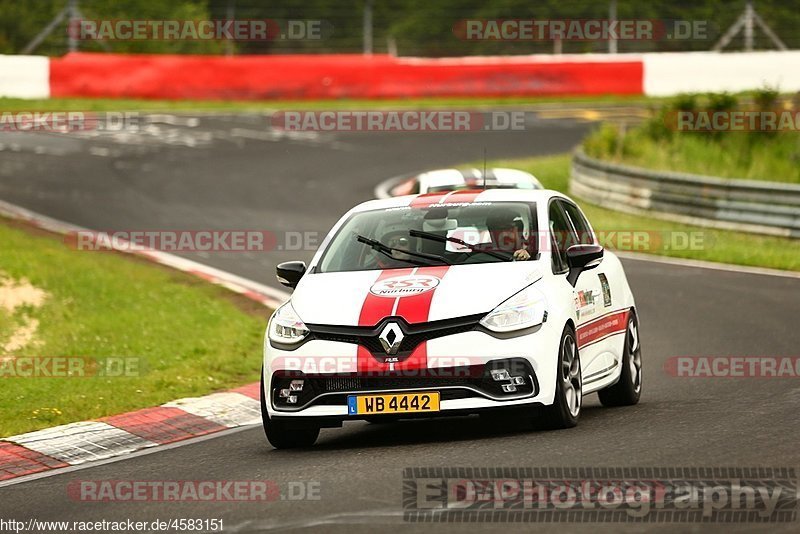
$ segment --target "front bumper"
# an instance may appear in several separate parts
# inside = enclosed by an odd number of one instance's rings
[[[349,395],[427,391],[439,391],[441,411],[423,414],[427,416],[473,413],[484,410],[552,404],[555,392],[555,379],[559,337],[543,326],[533,332],[503,339],[478,331],[463,332],[426,341],[425,367],[394,372],[360,371],[359,359],[364,357],[364,350],[353,344],[326,340],[311,340],[294,350],[284,350],[265,343],[264,384],[267,411],[271,418],[330,418],[334,420],[364,419],[365,415],[348,415],[347,399]],[[515,374],[526,377],[526,387],[511,393],[501,392],[499,383],[490,379],[489,370],[510,362],[514,364]],[[305,381],[304,391],[298,392],[295,404],[290,406],[280,400],[280,391],[287,388],[292,379]],[[394,417],[418,417],[422,414],[390,414]]]

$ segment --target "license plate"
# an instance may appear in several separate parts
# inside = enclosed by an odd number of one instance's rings
[[[409,413],[428,412],[436,412],[440,410],[439,403],[440,397],[438,392],[413,393],[348,396],[348,415]]]

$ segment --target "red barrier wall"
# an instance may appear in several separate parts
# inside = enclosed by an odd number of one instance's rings
[[[77,53],[50,60],[51,97],[127,97],[169,99],[284,99],[373,98],[439,96],[510,96],[557,95],[643,94],[643,67],[641,61],[555,61],[551,58],[518,57],[433,59],[413,58],[396,58],[385,55],[289,55],[232,57],[169,55],[123,55]]]

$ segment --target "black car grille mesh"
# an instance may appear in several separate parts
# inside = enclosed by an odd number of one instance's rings
[[[375,355],[386,355],[379,339],[379,335],[387,323],[394,322],[398,324],[404,335],[397,354],[401,358],[410,355],[421,343],[434,339],[475,330],[483,314],[454,319],[425,323],[421,325],[410,325],[401,318],[395,317],[386,318],[374,327],[349,327],[322,325],[307,325],[314,339],[356,344],[365,348]]]
[[[476,378],[461,376],[417,377],[392,377],[347,377],[325,378],[313,378],[316,387],[327,392],[358,391],[365,391],[399,389],[439,388],[451,386],[478,385],[480,381],[480,376]]]
[[[442,368],[419,369],[409,376],[408,371],[394,371],[377,374],[341,375],[307,375],[299,371],[277,371],[272,376],[272,391],[273,407],[284,410],[299,409],[308,404],[340,405],[346,401],[346,394],[394,390],[417,390],[428,389],[440,391],[442,400],[467,397],[483,394],[492,398],[515,397],[538,394],[539,388],[535,372],[528,361],[522,358],[509,358],[491,361],[487,364]],[[510,370],[512,375],[526,377],[525,385],[517,385],[517,390],[512,393],[502,391],[502,382],[492,379],[490,371],[499,368]],[[279,395],[280,389],[289,387],[292,380],[303,380],[302,390],[294,393],[298,398],[294,406],[289,405]]]

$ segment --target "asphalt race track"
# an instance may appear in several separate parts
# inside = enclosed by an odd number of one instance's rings
[[[638,304],[644,355],[644,393],[640,404],[632,408],[603,409],[594,395],[586,399],[580,423],[576,429],[553,432],[487,425],[476,418],[412,421],[381,425],[353,422],[340,429],[324,429],[315,448],[301,451],[273,451],[259,427],[221,434],[187,444],[0,488],[0,516],[8,519],[75,520],[197,518],[223,518],[226,533],[311,527],[368,532],[387,527],[405,530],[433,530],[431,525],[403,523],[402,468],[420,466],[497,467],[534,466],[573,467],[616,466],[650,467],[765,466],[800,466],[800,382],[795,378],[768,379],[680,378],[667,375],[662,366],[672,356],[799,356],[800,278],[778,277],[664,264],[636,259],[624,262]],[[586,123],[530,118],[526,131],[465,133],[268,135],[261,116],[204,116],[195,121],[165,116],[135,135],[110,134],[76,135],[0,133],[0,198],[52,217],[95,229],[264,229],[282,236],[285,231],[323,232],[354,203],[371,198],[376,183],[391,176],[481,159],[484,145],[491,158],[557,153],[571,149],[586,131]],[[67,496],[67,485],[74,480],[275,480],[283,490],[290,480],[319,483],[320,499],[253,503],[78,502]],[[188,257],[274,286],[274,264],[287,259],[310,259],[313,250],[192,254]],[[574,531],[709,530],[709,524],[641,525],[554,523],[537,527]],[[755,524],[719,524],[716,529],[734,532],[766,528]],[[475,524],[435,525],[440,531],[473,531]],[[532,525],[480,524],[495,530],[531,529]],[[768,525],[771,531],[797,532],[796,523]]]

